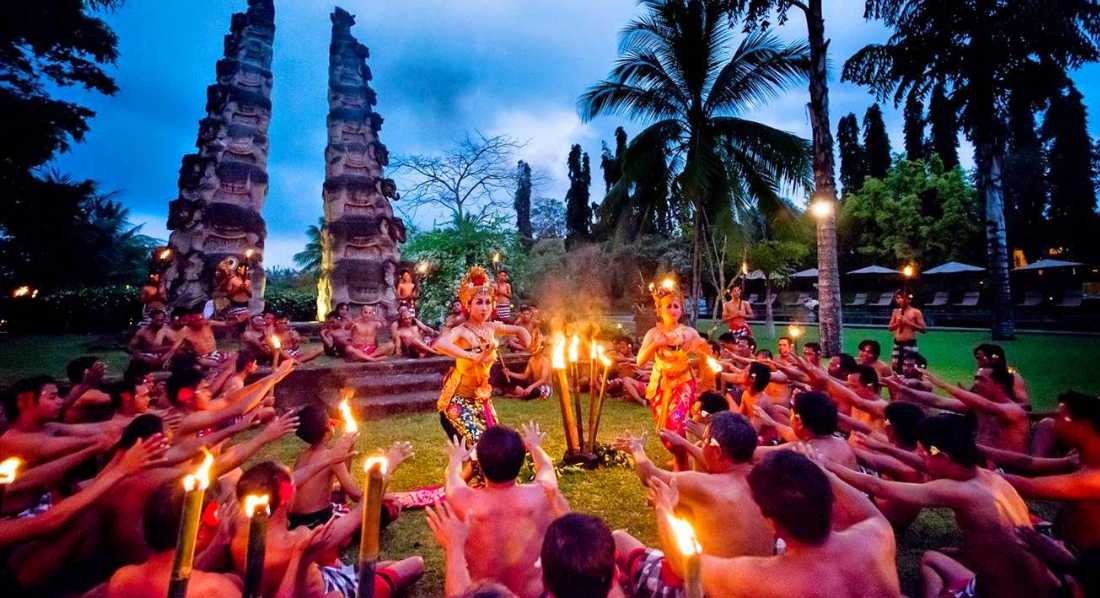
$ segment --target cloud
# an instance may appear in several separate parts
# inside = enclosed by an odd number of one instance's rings
[[[541,110],[516,109],[503,111],[496,114],[490,133],[509,135],[526,144],[518,153],[520,159],[526,160],[534,170],[544,175],[547,180],[535,194],[563,198],[568,188],[568,175],[566,162],[571,146],[580,143],[593,157],[594,168],[598,163],[598,144],[594,153],[588,146],[598,143],[598,132],[591,126],[583,123],[573,110],[562,107],[548,107]]]

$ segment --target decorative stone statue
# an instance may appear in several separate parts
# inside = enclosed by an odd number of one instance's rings
[[[267,161],[269,142],[267,131],[271,116],[272,50],[275,29],[273,0],[248,0],[248,11],[232,15],[230,31],[224,40],[224,57],[216,63],[216,83],[207,88],[206,116],[199,121],[196,154],[184,156],[180,172],[178,198],[170,202],[168,224],[174,263],[167,270],[165,276],[172,307],[195,307],[214,297],[217,266],[228,258],[253,265],[246,270],[255,292],[248,306],[253,313],[263,310],[264,271],[262,265],[266,227],[261,214],[268,190]]]
[[[369,85],[371,74],[365,62],[370,51],[352,36],[353,16],[338,6],[332,14],[332,41],[330,45],[328,143],[325,154],[326,180],[323,189],[325,208],[325,223],[322,232],[323,255],[318,290],[318,319],[323,319],[336,303],[346,302],[356,306],[373,305],[376,312],[392,319],[396,317],[394,278],[400,259],[397,243],[405,241],[405,224],[394,216],[389,201],[399,198],[394,181],[385,178],[383,169],[389,162],[388,151],[378,138],[383,118],[372,110],[377,96]]]

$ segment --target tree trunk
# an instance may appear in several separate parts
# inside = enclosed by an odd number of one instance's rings
[[[768,338],[775,338],[775,329],[773,311],[773,303],[775,302],[769,300],[772,293],[772,289],[770,277],[765,277],[765,333]]]
[[[842,319],[836,229],[837,198],[834,175],[833,140],[829,117],[827,67],[826,61],[829,42],[824,37],[824,25],[821,0],[808,0],[806,15],[812,65],[809,84],[810,96],[809,112],[813,137],[813,161],[815,185],[813,201],[824,202],[832,208],[828,215],[817,219],[817,243],[819,276],[818,287],[820,338],[825,356],[832,356],[842,352]]]
[[[975,128],[974,135],[977,170],[977,191],[984,201],[985,226],[991,298],[992,336],[994,340],[1011,339],[1015,337],[1015,326],[1011,295],[1006,227],[1004,212],[1004,199],[1001,172],[1003,146],[989,131],[987,127]]]
[[[699,299],[701,287],[700,265],[701,259],[701,246],[702,224],[700,211],[697,206],[695,211],[693,227],[693,247],[692,270],[692,288],[691,292],[692,300],[692,309],[690,315],[690,320],[691,326],[695,326],[698,318],[699,310]]]

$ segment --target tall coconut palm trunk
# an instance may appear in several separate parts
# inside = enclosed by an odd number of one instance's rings
[[[1011,296],[1011,292],[1002,178],[1003,145],[985,130],[976,129],[974,133],[977,171],[977,189],[984,202],[984,213],[991,299],[992,325],[992,335],[994,339],[1010,339],[1015,337],[1015,324]]]
[[[830,126],[827,69],[827,54],[828,42],[824,37],[824,23],[821,0],[808,0],[806,13],[811,59],[811,70],[809,78],[810,101],[809,108],[813,140],[813,163],[815,190],[812,201],[823,202],[829,207],[828,214],[817,218],[818,288],[820,335],[823,350],[826,355],[835,355],[842,352],[842,318],[836,232],[836,211],[837,198],[834,173],[833,139]]]

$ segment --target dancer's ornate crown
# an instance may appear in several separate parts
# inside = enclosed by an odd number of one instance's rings
[[[494,292],[494,287],[491,283],[487,272],[482,266],[473,266],[467,272],[460,284],[458,292],[458,297],[461,303],[464,307],[468,307],[470,301],[479,294],[486,293],[492,296]]]
[[[680,298],[682,296],[678,284],[675,279],[671,277],[666,277],[659,283],[650,282],[648,287],[655,304],[659,307],[661,299],[670,295]]]

